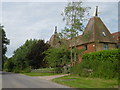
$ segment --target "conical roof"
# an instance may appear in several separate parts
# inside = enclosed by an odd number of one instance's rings
[[[82,45],[87,43],[96,42],[111,43],[116,43],[116,42],[112,35],[101,19],[98,17],[98,6],[96,6],[96,8],[95,15],[91,18],[90,19],[88,22],[88,24],[86,26],[84,31],[82,35],[81,35],[76,38],[77,42],[76,41],[77,45]],[[70,43],[69,45],[72,46],[74,46],[74,43]],[[68,40],[69,42],[71,41],[69,40]]]
[[[57,31],[57,26],[55,26],[55,30],[54,34],[53,34],[48,42],[51,46],[56,47],[59,45],[59,37]]]
[[[95,16],[91,18],[90,19],[83,33],[83,37],[85,38],[84,36],[86,35],[87,38],[86,39],[86,41],[92,42],[95,41],[100,42],[104,42],[115,43],[115,41],[111,34],[105,25],[99,17]]]

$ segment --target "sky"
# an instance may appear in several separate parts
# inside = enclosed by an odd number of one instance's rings
[[[4,24],[4,28],[6,32],[7,38],[10,39],[10,45],[8,45],[8,50],[6,54],[9,58],[10,57],[13,55],[13,51],[14,51],[19,47],[24,44],[27,39],[44,39],[45,41],[49,40],[51,36],[54,32],[54,27],[57,26],[58,28],[58,32],[59,32],[64,28],[65,24],[62,20],[62,18],[61,14],[64,8],[68,2],[9,2],[5,1],[7,2],[2,2],[2,5],[0,5],[0,10],[2,7],[2,9],[0,13],[0,24],[1,22],[3,26]],[[110,31],[112,33],[119,31],[118,30],[118,3],[116,2],[85,2],[84,1],[83,6],[86,6],[91,7],[90,12],[90,16],[87,18],[91,18],[93,15],[94,10],[96,6],[99,6],[99,16]],[[84,21],[84,25],[86,25],[88,21],[86,21],[85,23]]]

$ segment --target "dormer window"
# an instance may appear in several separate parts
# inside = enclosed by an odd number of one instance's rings
[[[102,32],[102,34],[105,38],[106,36],[105,32]]]

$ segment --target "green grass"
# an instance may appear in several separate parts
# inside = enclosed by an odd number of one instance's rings
[[[31,72],[27,73],[21,73],[28,76],[45,76],[56,75],[60,75],[62,73],[44,73],[34,72]]]
[[[69,86],[75,88],[111,88],[118,85],[118,81],[116,80],[108,80],[97,78],[89,78],[76,76],[68,75],[70,76],[66,76],[58,78],[53,79],[52,81],[57,83]]]

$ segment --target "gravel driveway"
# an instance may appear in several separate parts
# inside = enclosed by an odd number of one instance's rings
[[[62,75],[58,75],[46,76],[39,76],[38,78],[46,80],[51,80],[55,78],[66,76],[71,75],[69,74],[64,74]]]

